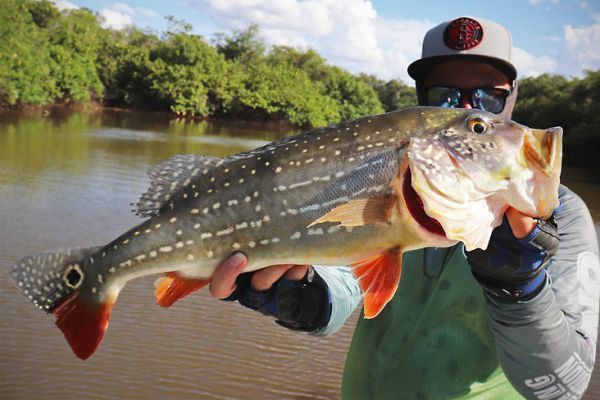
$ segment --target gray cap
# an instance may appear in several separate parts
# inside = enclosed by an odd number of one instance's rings
[[[441,23],[428,31],[424,38],[421,58],[408,66],[408,74],[417,81],[433,66],[441,62],[453,59],[468,60],[470,59],[488,63],[494,66],[504,73],[511,81],[515,80],[517,75],[516,70],[511,61],[512,45],[511,36],[508,30],[498,23],[474,17],[463,17]]]

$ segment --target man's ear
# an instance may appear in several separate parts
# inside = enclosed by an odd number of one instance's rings
[[[515,105],[518,93],[518,81],[515,80],[509,96],[507,97],[504,108],[498,115],[503,118],[512,119],[512,115]]]

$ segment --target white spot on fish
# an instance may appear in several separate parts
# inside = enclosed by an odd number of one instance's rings
[[[266,245],[270,242],[269,241],[268,239],[264,239],[260,241],[260,244],[265,245]]]
[[[236,250],[240,248],[241,248],[241,247],[240,243],[236,243],[238,242],[232,244],[232,248]]]
[[[216,210],[217,209],[220,207],[220,203],[218,202],[216,203],[214,203],[212,207],[212,208]]]
[[[244,182],[244,178],[240,178],[238,182],[241,184]]]
[[[199,213],[199,209],[193,208],[195,209],[191,209],[190,213],[194,215],[198,214]]]
[[[255,212],[260,212],[262,208],[260,207],[262,206],[258,205],[255,207]]]
[[[244,200],[246,201],[244,202],[250,202],[251,201],[251,197],[250,196],[246,196]]]
[[[176,235],[179,236],[183,235],[182,234],[182,229],[181,231],[180,229],[176,231]]]
[[[98,281],[98,282],[102,284],[103,282],[103,276],[100,274],[97,275]]]
[[[120,267],[130,267],[132,265],[132,261],[131,260],[127,260],[119,264]]]
[[[138,236],[140,233],[140,231],[135,231],[134,234],[134,236]]]
[[[218,236],[228,235],[232,233],[233,233],[234,229],[233,227],[229,227],[229,228],[219,231],[215,234]]]
[[[318,228],[314,229],[308,229],[308,235],[322,235],[324,233],[322,228]]]
[[[294,233],[290,238],[290,239],[295,240],[301,238],[301,233],[298,231]]]
[[[171,252],[173,250],[172,246],[163,246],[159,248],[159,251],[165,253]]]
[[[317,210],[322,206],[319,204],[315,204],[311,205],[304,207],[300,209],[300,213],[303,213],[309,211]]]
[[[278,166],[275,170],[276,173],[280,173],[282,171],[282,167],[280,166]]]
[[[235,228],[238,230],[244,229],[248,227],[248,223],[246,222],[244,222],[240,224],[236,224]]]
[[[172,217],[169,221],[170,223],[174,223],[178,220],[177,219],[176,217]]]
[[[188,240],[184,243],[189,246],[190,246],[194,244],[194,241],[192,240]]]
[[[249,243],[248,241],[248,245],[250,248],[254,248],[256,244],[254,241],[250,241]]]
[[[281,240],[279,238],[275,237],[271,239],[271,242],[273,243],[277,243]]]
[[[158,257],[157,256],[157,251],[153,250],[149,252],[149,256],[152,258]]]
[[[183,248],[184,246],[184,244],[181,240],[179,243],[178,241],[175,245],[175,247],[179,249],[179,248]]]
[[[93,294],[97,293],[97,288],[96,287],[92,287],[91,291],[93,292],[91,293],[95,293]]]
[[[128,244],[130,240],[128,239],[126,239],[121,243],[125,245]]]
[[[193,229],[198,229],[202,226],[198,223],[197,223],[193,225]]]
[[[204,215],[205,214],[208,214],[209,210],[206,206],[202,211]]]
[[[342,229],[341,228],[339,225],[335,225],[337,226],[332,226],[328,228],[327,232],[330,233],[334,233]]]
[[[265,222],[270,222],[271,219],[270,219],[269,215],[264,215],[266,216],[263,216],[262,220]]]
[[[108,271],[108,272],[112,274],[113,273],[117,270],[113,267],[110,267]]]
[[[188,254],[190,255],[187,255],[186,259],[189,261],[193,261],[194,259],[194,255],[192,254]]]
[[[141,254],[137,256],[136,255],[135,259],[137,262],[141,262],[145,260],[146,259],[146,255],[145,254]]]
[[[229,200],[228,202],[228,206],[233,206],[238,205],[238,200],[234,199],[233,200]]]
[[[203,234],[202,232],[200,236],[201,240],[211,238],[213,237],[212,233],[208,232],[204,232]]]
[[[313,182],[310,180],[307,181],[299,182],[293,184],[289,186],[289,189],[293,189],[297,187],[300,187],[309,185]]]
[[[214,256],[214,252],[211,250],[210,250],[206,252],[206,256],[209,258],[212,258]]]

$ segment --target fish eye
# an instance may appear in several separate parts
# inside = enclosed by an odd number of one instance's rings
[[[470,130],[474,133],[478,134],[482,134],[486,132],[489,128],[489,126],[487,122],[480,118],[473,118],[468,121],[468,126]]]

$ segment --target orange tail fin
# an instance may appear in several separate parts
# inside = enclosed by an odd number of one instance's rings
[[[402,266],[402,253],[398,250],[391,250],[371,258],[352,264],[354,268],[353,273],[358,280],[364,297],[364,312],[365,318],[370,319],[376,317],[388,302],[392,299],[399,284]]]
[[[169,307],[178,300],[200,289],[208,283],[208,280],[201,280],[181,277],[177,272],[169,272],[164,276],[157,279],[155,283],[155,294],[157,303],[163,307]]]
[[[67,341],[74,352],[79,358],[85,360],[95,352],[102,340],[109,323],[110,315],[113,307],[113,303],[100,303],[92,304],[82,299],[79,292],[75,292],[65,300],[51,312],[57,317],[56,324],[63,333]]]

